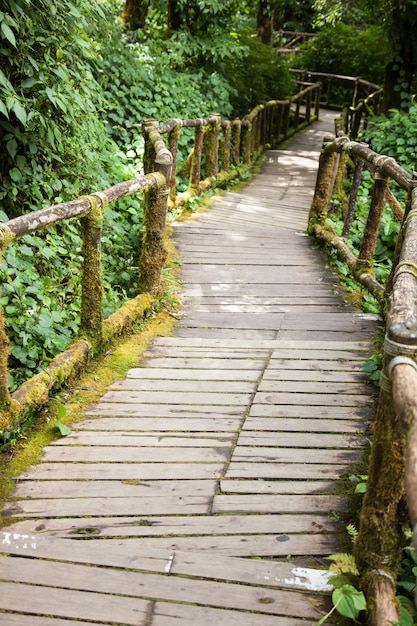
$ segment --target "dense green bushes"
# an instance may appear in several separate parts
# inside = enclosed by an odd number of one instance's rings
[[[378,84],[383,84],[388,45],[386,34],[380,26],[370,26],[362,29],[355,25],[350,25],[340,22],[332,26],[325,26],[317,33],[317,37],[304,44],[302,53],[297,62],[298,66],[312,71],[316,71],[354,76],[358,76],[362,78]]]
[[[145,29],[133,32],[126,32],[119,21],[124,2],[118,0],[5,0],[0,11],[0,143],[0,222],[49,205],[69,200],[141,174],[143,146],[140,126],[145,117],[155,117],[163,121],[171,117],[193,118],[219,111],[224,118],[246,113],[258,100],[285,95],[289,84],[287,72],[267,47],[237,35],[237,19],[206,19],[206,26],[196,35],[181,29],[168,38],[162,21],[163,9],[156,4],[151,8]],[[20,239],[6,249],[0,268],[0,283],[4,284],[0,302],[5,307],[7,330],[10,337],[12,389],[63,349],[78,328],[81,242],[76,223]],[[135,292],[140,245],[142,212],[140,201],[130,198],[106,209],[103,243],[103,257],[105,281],[104,314],[109,314]],[[218,11],[217,3],[204,3],[203,12]],[[256,55],[262,54],[262,62],[255,70]],[[245,91],[242,102],[236,93]],[[183,142],[187,142],[188,133],[183,133]],[[246,28],[248,17],[242,16]]]

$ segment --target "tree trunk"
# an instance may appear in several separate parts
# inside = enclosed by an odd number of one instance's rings
[[[126,0],[124,9],[122,15],[122,21],[123,25],[130,30],[136,30],[144,27],[149,7],[150,0]]]
[[[400,2],[396,0],[395,5],[391,13],[390,41],[391,49],[391,57],[386,66],[384,89],[383,112],[388,112],[391,108],[399,109],[407,107],[410,100],[402,94],[412,94],[412,87],[413,77],[417,70],[417,48],[414,37],[410,35],[417,24],[417,16],[414,2]]]
[[[272,40],[273,27],[274,15],[274,11],[273,4],[271,0],[259,0],[258,4],[257,23],[257,36],[260,41],[265,44],[270,44]]]
[[[182,20],[181,17],[181,11],[178,5],[178,0],[167,0],[167,36],[170,37],[172,33],[178,31],[180,28]]]

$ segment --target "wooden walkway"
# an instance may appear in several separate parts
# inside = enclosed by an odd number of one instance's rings
[[[2,535],[0,567],[0,625],[9,626],[85,626],[92,624],[158,626],[305,626],[316,623],[329,604],[324,556],[340,549],[341,513],[347,505],[336,482],[348,466],[362,459],[374,398],[360,367],[368,353],[375,324],[346,306],[335,292],[335,280],[305,232],[323,134],[332,128],[332,114],[323,113],[322,121],[300,135],[285,150],[269,152],[261,173],[240,193],[227,193],[206,211],[176,225],[175,234],[182,262],[184,312],[174,336],[155,340],[126,380],[114,384],[69,437],[56,441],[44,450],[43,462],[17,479],[14,493],[3,513],[15,518]]]

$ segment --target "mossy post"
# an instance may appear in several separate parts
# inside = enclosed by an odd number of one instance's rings
[[[357,565],[361,575],[361,585],[368,602],[368,626],[379,626],[399,621],[398,604],[395,598],[395,581],[398,575],[404,541],[402,526],[405,520],[401,513],[404,509],[404,437],[396,417],[391,391],[381,389],[373,437],[367,487],[360,515],[360,527],[359,534],[354,544],[354,552]]]
[[[362,173],[364,166],[364,159],[359,159],[356,163],[354,171],[350,194],[342,233],[342,237],[345,238],[349,237],[350,232],[355,216],[356,205],[357,197],[362,175]]]
[[[251,136],[253,131],[252,122],[247,118],[242,122],[243,137],[242,141],[243,147],[243,160],[245,164],[249,164],[251,161],[251,156],[252,152],[251,148],[252,144],[252,138]]]
[[[373,194],[362,241],[358,257],[358,267],[362,267],[372,269],[372,262],[378,239],[380,225],[385,204],[385,197],[388,181],[386,176],[376,172]]]
[[[274,146],[279,144],[283,133],[282,134],[283,112],[283,105],[280,101],[276,106],[275,111],[276,111],[275,116],[275,131]]]
[[[289,131],[290,119],[291,101],[287,100],[284,105],[283,118],[282,128],[283,138],[287,138]]]
[[[232,161],[234,165],[239,165],[241,156],[241,132],[242,124],[240,119],[236,118],[232,124]]]
[[[158,129],[159,125],[157,121],[153,119],[144,121],[145,152],[144,165],[149,176],[154,177],[156,184],[145,193],[144,212],[144,233],[140,261],[140,277],[138,285],[139,292],[153,292],[158,290],[161,280],[162,270],[168,254],[164,244],[167,209],[168,204],[169,186],[172,164],[172,156],[170,152],[165,146],[162,140]],[[151,166],[151,161],[154,154],[154,160]],[[153,172],[148,171],[152,167]]]
[[[191,166],[190,173],[190,179],[189,184],[190,188],[196,189],[200,183],[201,177],[201,166],[202,154],[204,139],[204,130],[203,123],[202,123],[195,127],[194,151],[193,149]]]
[[[206,178],[217,176],[218,172],[219,134],[221,123],[221,118],[220,114],[216,113],[210,116],[215,119],[206,129],[207,136],[206,153]]]
[[[169,196],[172,202],[176,201],[175,200],[176,194],[176,176],[177,158],[178,146],[182,124],[182,120],[177,119],[175,128],[169,133],[168,138],[168,148],[171,153],[172,157],[172,165],[169,186],[170,191]]]
[[[18,405],[11,398],[8,386],[8,373],[9,339],[5,331],[5,320],[2,306],[0,304],[0,431],[13,425],[15,418],[18,413]],[[5,224],[0,224],[0,264],[2,259],[2,254],[14,237],[12,233]]]
[[[319,167],[316,182],[315,190],[309,216],[309,227],[311,228],[316,224],[323,224],[326,218],[328,207],[331,199],[333,178],[336,159],[336,153],[331,151],[326,151],[326,145],[332,141],[332,137],[325,137],[323,144],[323,148],[319,160]]]
[[[223,131],[222,153],[221,166],[221,170],[228,171],[230,167],[231,157],[231,121],[225,121],[222,123]]]
[[[81,307],[79,335],[84,337],[91,338],[98,342],[102,340],[103,320],[102,304],[103,292],[101,254],[101,242],[103,219],[103,209],[108,203],[107,196],[99,192],[86,197],[90,205],[90,210],[88,214],[81,218],[83,245],[83,263],[81,293]]]

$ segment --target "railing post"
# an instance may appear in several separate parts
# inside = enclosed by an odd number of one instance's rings
[[[308,91],[306,95],[306,106],[305,119],[309,124],[311,117],[311,108],[312,96],[312,92],[310,91]]]
[[[193,149],[190,173],[190,177],[189,184],[191,188],[197,188],[200,182],[201,178],[201,164],[202,154],[204,139],[204,128],[202,123],[195,127],[194,151]]]
[[[176,186],[177,182],[176,179],[177,157],[179,139],[182,126],[182,120],[176,119],[177,123],[174,129],[169,133],[168,140],[168,148],[171,153],[173,162],[171,171],[169,189],[170,187],[170,193],[169,195],[172,202],[176,201],[175,200],[176,194]]]
[[[157,178],[156,183],[145,195],[143,224],[144,232],[140,262],[140,278],[138,284],[138,292],[149,292],[156,291],[160,285],[162,270],[167,257],[167,251],[164,244],[170,177],[172,165],[172,154],[164,147],[158,131],[158,122],[152,118],[144,122],[145,150],[145,166],[149,172],[151,165],[151,157],[154,156],[153,171],[162,176]]]
[[[352,183],[344,224],[341,237],[345,238],[349,237],[350,232],[351,228],[355,215],[356,201],[364,165],[364,161],[365,160],[361,159],[356,163],[355,167]]]
[[[3,308],[0,303],[0,430],[7,428],[12,425],[14,415],[17,414],[17,410],[10,395],[8,384],[8,368],[9,346],[9,339],[5,331],[5,324]],[[0,264],[2,260],[2,254],[14,237],[12,232],[4,224],[0,224]]]
[[[101,342],[103,329],[103,316],[102,305],[103,292],[101,258],[101,240],[103,220],[103,210],[108,203],[107,197],[99,192],[86,197],[90,205],[90,210],[88,214],[81,218],[83,246],[83,264],[81,294],[81,307],[79,335],[89,337]]]
[[[315,99],[314,114],[317,119],[319,118],[320,107],[321,101],[321,91],[322,87],[321,83],[317,83],[318,87],[315,91]]]
[[[232,159],[234,165],[239,165],[241,156],[241,132],[242,124],[240,119],[236,118],[233,122],[232,127]]]
[[[221,115],[217,113],[212,115],[217,120],[206,129],[207,135],[206,160],[206,178],[218,176],[218,163],[219,141],[219,132],[221,124]]]
[[[251,160],[252,148],[252,137],[253,127],[251,121],[248,119],[246,119],[244,124],[242,124],[243,136],[243,159],[245,164],[249,164]]]
[[[223,129],[222,155],[221,164],[221,169],[224,171],[228,171],[230,167],[231,153],[231,121],[226,121],[222,123]]]
[[[283,118],[283,107],[282,103],[279,103],[276,108],[275,119],[275,125],[274,136],[275,134],[274,146],[280,143],[281,135],[281,129]]]
[[[331,137],[325,137],[323,144],[323,148],[319,158],[319,164],[314,195],[309,215],[309,227],[311,228],[316,224],[325,222],[327,213],[327,209],[331,199],[332,191],[332,187],[336,157],[336,152],[326,152],[326,145],[333,140]]]
[[[372,269],[372,261],[377,243],[380,225],[385,203],[385,195],[388,182],[387,177],[377,172],[375,174],[375,183],[371,203],[365,228],[363,238],[358,257],[357,267],[364,267]]]
[[[288,100],[284,105],[283,118],[283,139],[284,139],[288,136],[290,119],[291,101],[292,100]]]

